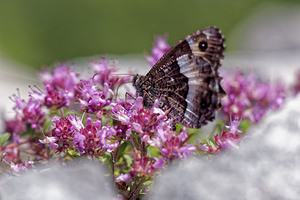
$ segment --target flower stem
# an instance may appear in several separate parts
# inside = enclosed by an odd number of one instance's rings
[[[119,148],[119,146],[118,146],[115,151],[116,152],[112,152],[111,154],[112,158],[112,168],[113,182],[115,182],[115,164],[117,159]]]
[[[9,149],[17,147],[27,143],[30,143],[30,139],[28,139],[24,141],[19,143],[14,143],[1,148],[0,147],[0,151],[2,151],[6,149]]]
[[[140,181],[129,195],[127,199],[129,200],[133,198],[135,194],[135,193],[143,182],[145,178],[142,178]]]

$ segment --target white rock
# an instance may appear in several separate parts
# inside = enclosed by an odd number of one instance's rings
[[[266,199],[298,199],[300,195],[300,125],[300,95],[297,98],[289,100],[286,105],[276,112],[271,113],[258,125],[249,131],[247,139],[242,142],[239,149],[226,152],[220,154],[211,161],[203,159],[190,161],[179,166],[174,166],[155,181],[150,199],[179,199],[203,199],[207,200],[220,199],[224,200],[247,199],[265,200]]]
[[[37,172],[33,171],[27,172],[21,176],[2,179],[0,186],[0,199],[7,200],[59,200],[64,200],[68,199],[77,200],[87,200],[91,199],[96,200],[109,199],[113,199],[116,194],[112,189],[110,180],[105,175],[105,171],[100,164],[90,161],[83,161],[79,163],[74,162],[72,166],[63,168],[61,167],[53,166],[48,169]]]

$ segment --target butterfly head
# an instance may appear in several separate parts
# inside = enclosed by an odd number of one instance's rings
[[[135,75],[134,76],[132,82],[134,87],[136,87],[137,84],[138,86],[141,81],[141,76],[137,74]]]
[[[136,88],[136,92],[140,94],[142,97],[143,91],[143,86],[144,76],[142,76],[137,74],[135,75],[134,76],[132,82],[133,86]]]

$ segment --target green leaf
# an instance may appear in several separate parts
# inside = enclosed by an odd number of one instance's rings
[[[184,126],[180,124],[175,124],[176,132],[179,133],[180,131]]]
[[[132,157],[130,155],[126,154],[123,155],[123,156],[129,166],[130,165],[132,164]]]
[[[243,133],[246,133],[248,129],[251,125],[249,121],[250,120],[242,120],[239,125],[239,129],[243,131]]]
[[[205,136],[206,135],[202,134],[202,129],[189,129],[191,128],[187,129],[189,134],[189,138],[190,137],[188,141],[188,143],[193,144],[198,140],[199,141],[203,140],[203,139]]]
[[[216,146],[214,142],[210,139],[208,139],[207,142],[208,145],[214,148],[216,148]]]
[[[147,156],[152,157],[150,158],[156,157],[160,157],[159,153],[160,151],[158,147],[149,146],[148,148],[147,146]]]
[[[7,132],[5,133],[3,133],[0,137],[0,146],[3,146],[4,144],[9,138],[11,134]]]
[[[124,154],[125,151],[129,143],[126,141],[122,141],[119,147],[118,154],[118,156],[122,156],[120,155]]]
[[[147,187],[151,186],[153,181],[152,180],[148,180],[146,181],[142,184],[146,187]]]
[[[218,133],[222,132],[223,128],[224,130],[225,125],[225,121],[221,120],[217,120],[216,123],[216,125],[214,133],[213,132],[214,135]]]
[[[79,157],[82,155],[80,153],[72,149],[68,149],[67,152],[70,156],[75,157]]]
[[[27,136],[31,138],[39,138],[41,134],[36,132],[35,131],[35,130],[31,128],[31,125],[27,124],[26,127],[26,131],[21,133],[20,134],[21,137],[23,137]]]
[[[105,152],[105,155],[108,161],[112,163],[112,157],[110,153],[109,152]]]

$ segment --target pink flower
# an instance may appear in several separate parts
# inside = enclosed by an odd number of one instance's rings
[[[84,135],[80,132],[79,131],[75,131],[75,134],[73,136],[73,140],[74,146],[75,144],[78,148],[78,151],[81,153],[85,153],[85,142],[86,138],[85,135]]]
[[[76,115],[75,114],[73,115],[68,114],[67,117],[67,118],[72,125],[75,130],[80,131],[82,131],[80,130],[84,128],[83,121],[82,123],[83,118],[84,114],[82,117],[82,118],[80,118]]]
[[[257,76],[253,74],[245,75],[242,71],[233,72],[224,72],[223,76],[225,80],[221,83],[227,94],[224,98],[222,98],[223,111],[228,120],[232,116],[235,118],[249,119],[251,123],[258,122],[265,113],[270,110],[274,110],[278,108],[283,104],[285,97],[285,90],[283,86],[279,83],[272,85],[270,83],[259,80]]]
[[[168,123],[167,120],[166,114],[159,108],[158,107],[158,103],[155,103],[152,108],[152,109],[149,110],[143,107],[143,99],[142,97],[138,97],[131,103],[132,102],[127,102],[127,106],[126,108],[123,102],[115,103],[111,104],[112,108],[111,109],[115,119],[119,121],[123,124],[121,125],[126,125],[128,129],[131,129],[138,133],[143,135],[143,134],[147,133],[152,134],[156,127],[161,123]]]
[[[161,36],[157,36],[155,39],[154,47],[152,49],[152,56],[146,55],[146,58],[150,65],[152,66],[167,52],[170,48],[169,44],[167,43],[166,38],[165,38]]]
[[[44,104],[49,108],[53,106],[55,106],[58,108],[65,107],[69,107],[70,104],[74,97],[75,93],[75,87],[78,83],[79,82],[78,77],[78,75],[70,69],[65,66],[66,65],[61,65],[61,66],[54,68],[53,73],[51,73],[44,71],[39,74],[42,81],[46,89]],[[37,94],[32,95],[36,97]]]
[[[215,143],[216,147],[217,148],[209,146],[209,151],[212,152],[216,152],[220,151],[224,149],[238,149],[238,147],[240,140],[240,136],[229,132],[222,131],[220,135],[222,136],[216,135],[214,138]]]
[[[165,162],[165,160],[161,158],[162,159],[159,159],[155,157],[153,159],[155,160],[155,164],[154,162],[153,167],[156,169],[160,169],[164,166]]]
[[[129,173],[125,174],[121,173],[117,178],[116,176],[116,182],[126,182],[130,181],[132,177]]]
[[[102,127],[96,134],[97,138],[98,136],[100,140],[100,142],[99,146],[108,152],[112,152],[113,150],[119,146],[119,142],[112,142],[111,139],[117,135],[117,131],[115,129],[108,125],[104,126],[102,126]]]
[[[229,125],[225,125],[225,129],[226,128],[230,130],[230,133],[234,134],[238,133],[242,133],[242,131],[238,129],[238,127],[240,123],[241,122],[237,120],[239,119],[234,119],[236,120],[231,121],[231,125],[227,126]]]
[[[16,163],[18,164],[11,163],[10,165],[10,169],[13,174],[19,174],[28,170],[28,169],[33,167],[34,162],[32,161],[26,161],[23,163]]]
[[[100,62],[98,61],[94,61],[90,63],[96,74],[94,77],[95,82],[99,83],[102,86],[104,86],[104,84],[108,84],[109,88],[113,91],[120,85],[129,81],[130,79],[130,75],[126,76],[122,76],[122,77],[115,74],[113,73],[116,73],[116,62],[111,61],[109,62],[108,62],[106,57],[102,57]]]
[[[107,83],[104,83],[104,88],[101,88],[104,90],[100,90],[99,87],[98,83],[93,80],[95,79],[91,79],[87,80],[81,80],[80,84],[78,85],[77,94],[77,98],[80,104],[81,109],[84,110],[86,109],[88,113],[90,113],[97,112],[110,104],[113,96],[114,96],[114,92],[110,89]]]
[[[163,131],[162,130],[158,131],[160,132],[159,138],[160,136],[162,143],[163,141],[162,149],[161,147],[162,156],[170,160],[177,158],[186,158],[190,157],[191,153],[195,152],[196,151],[196,147],[192,144],[186,144],[188,136],[186,128],[184,127],[178,135],[176,134],[169,128],[168,129]]]
[[[50,148],[51,149],[55,149],[59,146],[55,143],[57,140],[57,138],[55,137],[50,137],[46,136],[44,140],[39,139],[39,142],[43,144],[49,144]]]
[[[67,149],[73,145],[69,142],[72,141],[73,141],[74,133],[74,128],[70,121],[66,118],[60,118],[56,116],[52,119],[53,124],[52,125],[52,129],[51,133],[52,137],[58,138],[57,139],[56,143],[58,146],[57,148],[58,152],[62,152]]]
[[[28,98],[30,99],[26,102],[25,100],[14,94],[10,99],[16,103],[14,110],[16,113],[15,117],[15,121],[19,121],[17,122],[19,129],[20,127],[22,131],[23,129],[21,124],[18,123],[24,123],[25,125],[29,124],[30,125],[32,129],[40,129],[43,125],[45,121],[44,117],[45,113],[46,112],[42,111],[42,107],[41,103],[33,98]]]

